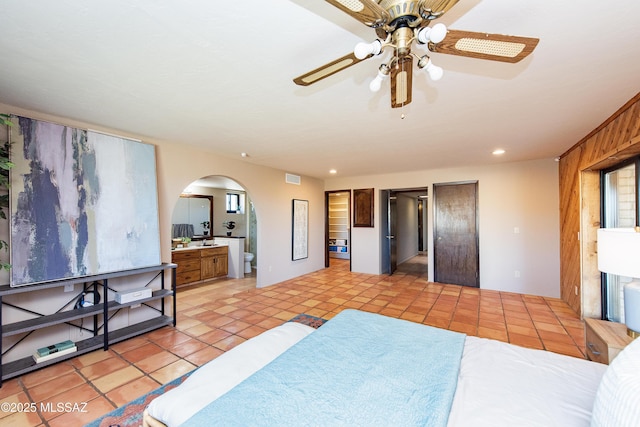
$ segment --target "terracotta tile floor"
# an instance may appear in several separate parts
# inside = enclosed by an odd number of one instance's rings
[[[166,327],[112,346],[108,351],[95,351],[5,382],[0,390],[0,402],[35,403],[38,411],[31,413],[0,413],[0,426],[77,426],[93,420],[114,409],[205,363],[242,342],[301,313],[329,319],[345,308],[353,308],[484,337],[496,339],[531,348],[544,349],[577,357],[584,358],[584,324],[564,302],[558,299],[493,291],[427,282],[424,265],[425,257],[416,257],[412,263],[403,264],[393,276],[350,273],[347,261],[333,259],[331,267],[262,289],[255,289],[255,279],[215,281],[178,290],[177,328]],[[48,402],[54,404],[88,402],[84,412],[45,412],[38,409]]]

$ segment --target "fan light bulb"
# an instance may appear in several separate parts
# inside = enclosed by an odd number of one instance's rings
[[[425,70],[430,76],[431,80],[436,81],[442,78],[444,72],[442,68],[434,65],[430,58],[426,55],[422,56],[418,63],[418,67]]]
[[[442,68],[434,65],[430,62],[428,66],[427,67],[427,71],[431,79],[431,80],[436,81],[440,80],[442,77],[444,72]]]
[[[377,92],[381,89],[382,82],[388,77],[390,69],[384,64],[379,67],[377,76],[370,83],[369,87],[372,92]]]
[[[378,40],[376,40],[371,43],[367,43],[361,42],[356,45],[354,49],[354,54],[357,58],[361,60],[366,58],[370,55],[378,55],[381,51],[381,42]]]
[[[439,23],[433,26],[429,36],[430,40],[435,44],[439,43],[443,41],[447,34],[447,28],[445,24]]]
[[[373,92],[378,92],[381,88],[381,86],[383,78],[382,78],[379,73],[371,82],[369,86],[370,90]]]
[[[439,23],[431,27],[426,27],[421,29],[418,33],[417,37],[419,42],[423,44],[430,42],[437,44],[444,40],[445,36],[446,38],[447,30],[446,25]]]

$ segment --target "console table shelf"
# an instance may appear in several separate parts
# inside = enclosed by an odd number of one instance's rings
[[[73,284],[91,282],[103,289],[103,301],[93,306],[62,311],[8,324],[0,324],[0,334],[3,338],[19,334],[26,333],[83,318],[92,317],[96,326],[98,315],[103,314],[102,332],[98,333],[98,327],[93,332],[94,336],[75,342],[78,351],[38,363],[30,356],[6,363],[1,363],[2,348],[0,344],[0,388],[3,381],[64,360],[102,348],[106,351],[110,345],[168,325],[176,326],[176,264],[164,263],[160,265],[125,271],[18,287],[0,286],[0,317],[1,319],[2,297],[8,295],[30,292]],[[108,280],[112,278],[138,275],[147,273],[157,273],[148,285],[159,277],[161,288],[153,291],[150,297],[121,304],[107,298],[109,289]],[[159,316],[124,327],[113,331],[109,331],[109,313],[128,307],[147,303],[160,300],[160,308],[150,307],[159,312]],[[172,296],[172,317],[165,315],[165,300]],[[170,270],[171,281],[169,289],[165,287],[165,270]]]

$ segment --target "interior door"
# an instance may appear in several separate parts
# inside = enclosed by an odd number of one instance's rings
[[[434,184],[434,278],[436,282],[462,285],[466,286],[479,287],[479,254],[478,243],[477,182]]]
[[[381,234],[381,274],[392,274],[397,268],[397,252],[395,236],[396,220],[396,196],[394,191],[390,190],[382,190],[380,193],[380,201],[381,210],[380,214]]]
[[[397,197],[395,191],[390,191],[388,203],[388,232],[387,238],[389,247],[390,261],[390,268],[389,274],[393,274],[397,268],[397,249],[396,232],[397,210]]]

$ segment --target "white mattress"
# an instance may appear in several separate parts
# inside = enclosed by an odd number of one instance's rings
[[[601,378],[607,366],[602,364],[545,351],[525,348],[493,340],[467,336],[463,353],[457,387],[448,423],[449,427],[488,427],[539,426],[550,427],[589,426],[594,399]]]
[[[458,381],[448,425],[452,427],[512,426],[560,426],[565,427],[589,425],[595,394],[606,365],[544,351],[528,349],[493,340],[474,337],[466,337]],[[236,347],[201,367],[181,385],[152,401],[147,410],[148,414],[170,427],[178,426],[206,405],[258,370],[315,329],[310,327],[290,322],[266,332]]]

